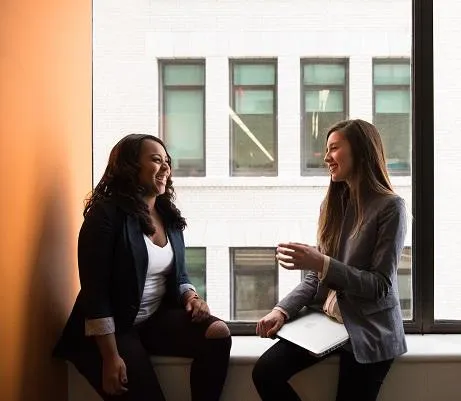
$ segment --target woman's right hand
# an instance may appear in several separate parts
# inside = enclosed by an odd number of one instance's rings
[[[112,357],[103,359],[103,363],[102,382],[104,392],[110,395],[120,395],[129,390],[124,386],[127,382],[126,366],[122,358],[118,355]]]
[[[285,315],[280,311],[275,309],[258,321],[256,328],[256,334],[261,337],[265,338],[269,337],[270,338],[274,337],[277,332],[278,332],[285,322]]]

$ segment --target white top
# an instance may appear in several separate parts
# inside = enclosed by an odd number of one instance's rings
[[[137,315],[134,323],[137,324],[148,319],[158,308],[161,302],[162,298],[166,291],[166,276],[171,270],[173,262],[174,256],[172,248],[168,238],[167,239],[167,244],[163,247],[157,246],[145,235],[143,235],[146,244],[148,256],[148,266],[144,288],[139,311]]]

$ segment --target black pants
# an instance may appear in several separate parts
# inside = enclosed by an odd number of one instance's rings
[[[158,379],[150,361],[150,355],[176,356],[193,358],[190,381],[192,401],[218,401],[226,378],[231,344],[231,337],[216,339],[205,339],[205,332],[210,325],[219,319],[212,316],[206,321],[198,323],[192,323],[189,314],[182,308],[170,309],[162,306],[147,321],[122,334],[116,334],[116,339],[118,351],[126,366],[128,382],[126,386],[128,390],[125,394],[118,396],[110,396],[102,391],[102,360],[95,342],[91,340],[86,348],[73,355],[70,360],[105,401],[165,401]]]
[[[280,340],[260,357],[253,370],[253,381],[260,396],[263,401],[300,401],[300,399],[288,382],[294,374],[323,360],[332,354],[319,358],[312,356],[304,349],[286,341]],[[333,353],[340,355],[339,378],[336,401],[376,401],[380,388],[391,366],[393,359],[377,363],[363,364],[358,363],[351,352],[341,349]]]

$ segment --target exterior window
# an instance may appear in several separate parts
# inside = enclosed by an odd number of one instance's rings
[[[258,320],[272,309],[277,301],[278,295],[278,265],[275,258],[275,248],[231,248],[231,263],[233,291],[233,297],[232,320],[247,320],[254,321]]]
[[[411,247],[405,247],[403,251],[398,269],[398,285],[400,300],[400,304],[402,311],[403,319],[408,320],[412,318],[412,252]]]
[[[301,60],[302,92],[301,107],[301,125],[302,129],[301,142],[301,175],[308,175],[325,173],[324,157],[327,131],[334,123],[347,118],[348,110],[347,100],[348,96],[347,79],[348,65],[347,60]]]
[[[204,148],[205,138],[205,66],[203,62],[178,62],[162,61],[160,65],[161,77],[161,116],[160,120],[162,137],[172,158],[172,165],[175,176],[205,176],[205,152]]]
[[[276,90],[277,66],[275,60],[254,62],[244,61],[231,61],[230,65],[231,87],[231,102],[230,111],[231,131],[230,174],[234,176],[273,176],[277,174],[277,165]]]
[[[186,248],[185,257],[186,266],[189,277],[192,283],[195,287],[199,295],[204,299],[206,299],[206,248],[201,248],[189,247]]]
[[[400,174],[409,175],[411,162],[410,158],[411,130],[411,90],[410,86],[411,78],[411,69],[409,59],[393,60],[375,59],[373,65],[373,83],[374,93],[373,110],[374,114],[373,121],[377,127],[382,137],[385,149],[387,166],[391,174]]]

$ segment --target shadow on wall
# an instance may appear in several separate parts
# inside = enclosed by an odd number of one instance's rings
[[[70,273],[76,266],[74,249],[76,245],[76,238],[71,238],[71,217],[69,213],[67,188],[68,184],[64,178],[69,176],[59,171],[48,181],[52,181],[41,190],[42,196],[37,205],[37,218],[40,222],[37,241],[32,245],[36,246],[30,269],[29,287],[25,309],[25,330],[23,344],[23,356],[21,370],[22,374],[21,383],[21,401],[55,400],[58,394],[67,394],[67,369],[63,366],[66,362],[55,360],[51,357],[52,350],[68,316],[75,291],[73,277]]]

